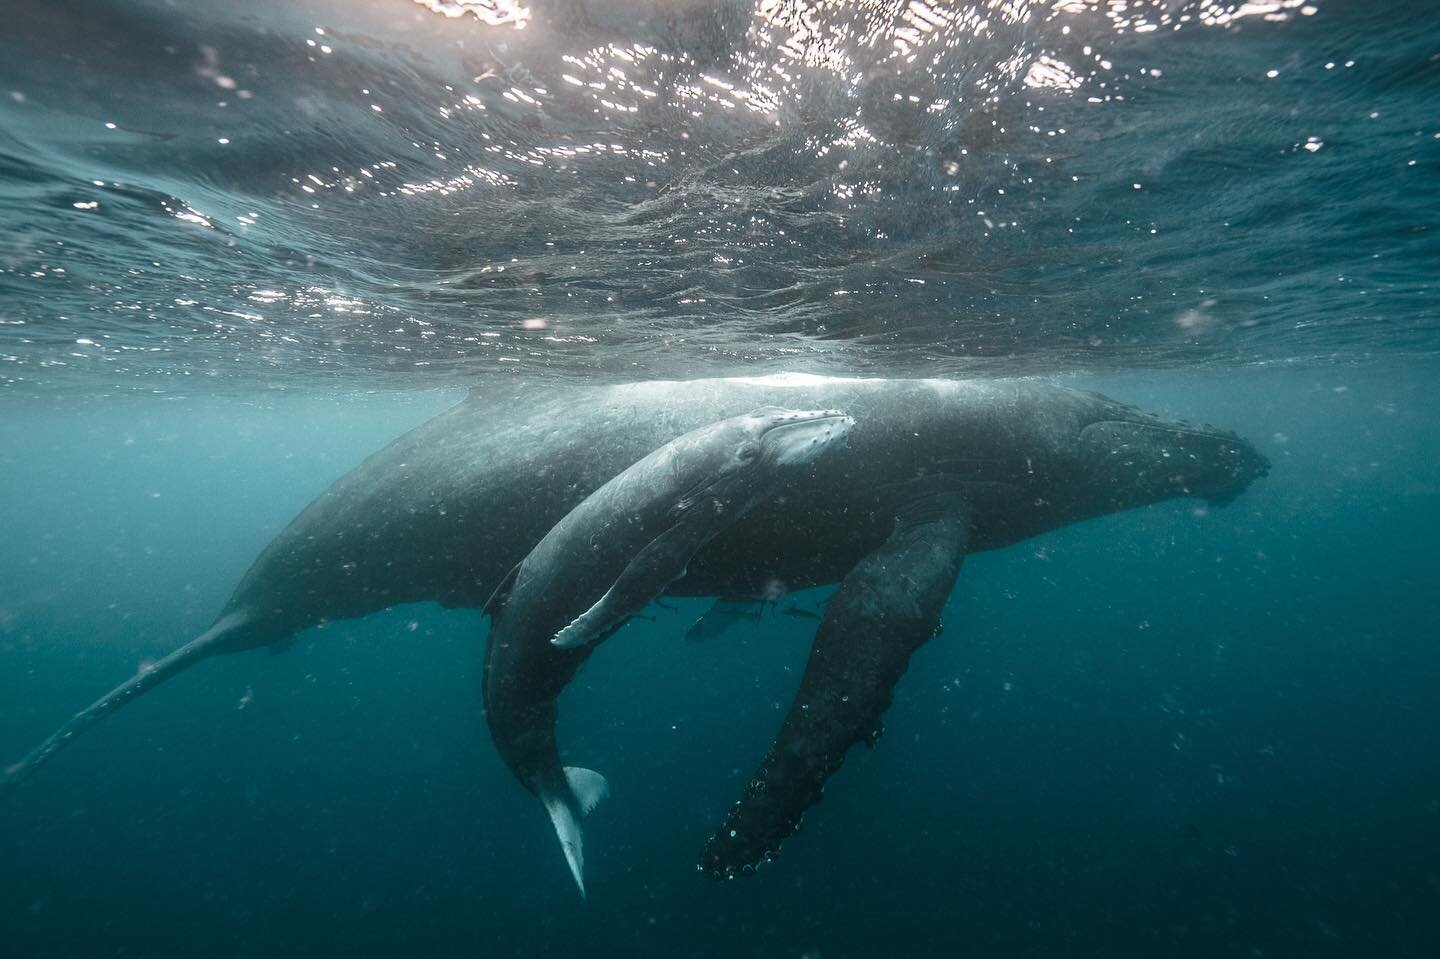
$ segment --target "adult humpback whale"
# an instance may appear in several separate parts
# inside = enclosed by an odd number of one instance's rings
[[[703,851],[702,868],[714,875],[732,875],[766,858],[795,827],[851,744],[877,736],[880,718],[913,650],[931,636],[965,554],[1001,547],[1067,523],[1181,496],[1227,503],[1269,467],[1251,446],[1231,433],[1153,416],[1103,397],[1033,381],[862,380],[785,376],[522,390],[496,403],[479,392],[391,443],[323,492],[258,557],[210,629],[90,706],[8,771],[4,786],[13,786],[78,734],[135,696],[210,655],[278,644],[308,627],[415,600],[478,608],[553,525],[599,486],[654,449],[691,429],[762,406],[844,409],[856,419],[846,450],[828,458],[706,545],[671,593],[703,596],[759,595],[775,580],[793,589],[839,582],[841,587],[827,606],[799,692],[774,745],[742,799]]]

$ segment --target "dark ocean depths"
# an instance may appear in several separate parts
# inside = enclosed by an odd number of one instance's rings
[[[588,902],[579,901],[545,816],[494,754],[479,704],[486,624],[479,612],[413,605],[308,632],[279,656],[256,652],[210,660],[117,713],[0,802],[0,953],[7,957],[549,956],[862,957],[1432,957],[1440,954],[1440,328],[1440,8],[1421,2],[701,2],[318,0],[217,5],[0,0],[0,761],[13,761],[92,699],[205,628],[256,554],[316,495],[382,445],[482,385],[563,391],[577,383],[801,371],[846,376],[1040,376],[1239,431],[1273,461],[1272,474],[1223,510],[1176,501],[1070,527],[967,561],[938,638],[916,654],[875,751],[856,749],[781,860],[752,878],[717,884],[695,873],[695,858],[775,733],[816,624],[777,612],[704,645],[680,639],[701,602],[633,622],[598,653],[562,698],[561,741],[609,777],[614,794],[586,823]]]

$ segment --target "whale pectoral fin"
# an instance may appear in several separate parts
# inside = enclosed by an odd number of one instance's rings
[[[629,610],[622,598],[616,595],[616,589],[613,585],[592,607],[556,633],[551,642],[556,648],[569,649],[581,647],[599,639],[639,609]]]
[[[698,619],[689,628],[684,635],[685,640],[692,642],[703,642],[716,638],[742,622],[759,622],[765,603],[759,599],[721,597]]]
[[[887,541],[851,569],[830,601],[813,645],[802,684],[774,744],[739,801],[703,849],[699,868],[718,879],[749,870],[775,853],[782,841],[798,829],[803,813],[820,799],[825,780],[839,768],[848,749],[861,739],[873,745],[880,732],[882,716],[913,652],[937,632],[940,616],[962,564],[970,532],[970,509],[957,493],[931,494],[908,504]]]
[[[702,524],[682,519],[650,542],[636,554],[614,583],[595,604],[556,634],[551,643],[560,648],[577,648],[604,637],[664,592],[671,583],[685,575],[688,562],[715,531],[702,529]]]

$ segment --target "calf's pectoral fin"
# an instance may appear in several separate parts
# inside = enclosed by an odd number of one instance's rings
[[[650,542],[637,553],[616,580],[598,601],[553,637],[552,644],[560,648],[576,648],[603,638],[662,593],[674,581],[684,576],[689,561],[717,530],[692,520],[683,519]]]
[[[776,852],[781,842],[797,830],[804,812],[820,799],[825,780],[838,769],[850,747],[862,739],[873,745],[880,732],[882,716],[913,652],[936,633],[942,611],[962,564],[970,531],[970,509],[959,493],[939,492],[911,500],[903,510],[889,539],[850,570],[829,603],[815,639],[802,684],[773,746],[736,805],[702,851],[699,869],[721,879],[749,871]]]

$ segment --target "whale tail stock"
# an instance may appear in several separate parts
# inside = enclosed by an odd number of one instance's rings
[[[129,701],[205,658],[234,649],[234,642],[250,622],[250,616],[243,612],[231,612],[221,617],[206,631],[117,687],[76,715],[19,761],[5,768],[0,783],[0,796],[10,792],[29,777],[35,770],[80,734]]]
[[[580,819],[594,809],[609,793],[608,783],[602,775],[592,770],[579,767],[564,767],[565,787],[554,789],[541,788],[540,797],[551,820],[582,899],[586,897],[583,875],[583,849]]]

